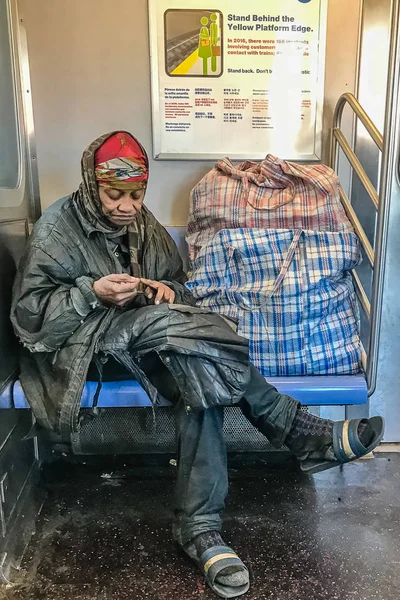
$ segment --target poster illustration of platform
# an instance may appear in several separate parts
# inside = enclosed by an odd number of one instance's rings
[[[234,159],[260,159],[270,153],[289,160],[318,160],[321,156],[321,143],[327,7],[328,0],[149,0],[153,125],[153,154],[156,159],[218,159],[228,155]]]
[[[164,14],[164,38],[165,66],[167,75],[176,76],[216,77],[222,75],[222,55],[221,50],[223,42],[223,24],[221,11],[178,9],[179,10],[169,9]]]

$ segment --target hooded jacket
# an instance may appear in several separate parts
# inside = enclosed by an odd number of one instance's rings
[[[175,305],[128,306],[124,309],[100,304],[93,290],[93,282],[104,276],[123,272],[123,267],[110,249],[105,233],[82,209],[82,195],[76,193],[60,200],[47,209],[35,226],[20,264],[14,285],[11,318],[15,332],[21,342],[20,379],[25,394],[40,425],[60,434],[62,439],[68,440],[71,433],[80,427],[80,401],[90,364],[95,356],[112,356],[126,367],[143,386],[155,405],[162,390],[156,390],[140,367],[141,357],[150,352],[156,352],[175,378],[185,403],[195,408],[204,408],[216,404],[227,405],[237,403],[244,394],[249,378],[248,342],[237,335],[221,316],[196,307],[192,296],[185,286],[186,277],[178,251],[171,237],[147,208],[142,209],[145,235],[142,252],[142,272],[146,278],[163,282],[175,291]]]

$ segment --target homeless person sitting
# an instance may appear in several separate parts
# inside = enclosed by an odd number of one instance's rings
[[[334,423],[303,412],[295,399],[279,393],[249,362],[247,341],[237,335],[225,319],[196,306],[185,284],[186,279],[181,260],[173,240],[144,204],[149,171],[148,157],[140,143],[127,132],[120,131],[104,135],[93,142],[82,155],[82,182],[77,192],[53,204],[36,223],[18,272],[13,293],[12,320],[17,335],[22,342],[20,381],[40,426],[50,429],[65,442],[80,423],[80,398],[90,369],[96,368],[100,376],[117,367],[142,384],[155,406],[160,395],[173,403],[178,435],[178,466],[173,531],[174,538],[199,568],[215,593],[224,598],[238,597],[249,589],[249,576],[246,567],[232,549],[226,546],[221,536],[221,515],[228,489],[226,453],[223,435],[223,406],[238,404],[249,421],[277,447],[286,444],[301,462],[302,468],[312,473],[351,461],[370,452],[383,438],[383,421],[379,417]]]

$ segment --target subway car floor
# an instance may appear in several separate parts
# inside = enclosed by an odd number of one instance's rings
[[[342,600],[398,600],[400,596],[400,454],[378,454],[374,460],[366,460],[308,478],[290,462],[276,465],[266,464],[260,459],[233,459],[230,468],[230,495],[225,515],[224,536],[248,566],[251,577],[251,590],[244,598],[248,600]],[[137,461],[115,461],[98,458],[85,464],[55,463],[46,467],[43,475],[48,494],[35,535],[29,547],[15,586],[0,590],[0,598],[10,600],[208,600],[215,597],[189,560],[181,554],[171,539],[171,501],[173,493],[174,466],[169,463],[169,457]]]

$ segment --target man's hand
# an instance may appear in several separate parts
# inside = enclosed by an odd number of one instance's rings
[[[138,286],[140,279],[132,277],[126,274],[115,274],[106,276],[94,282],[93,289],[99,300],[106,304],[111,304],[122,307],[136,296],[138,292]]]
[[[154,297],[155,304],[166,303],[173,304],[175,297],[175,292],[170,288],[164,284],[160,282],[145,279],[141,278],[140,280],[146,287],[144,292],[147,298],[151,299]]]

